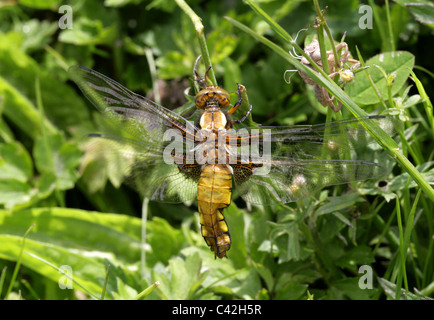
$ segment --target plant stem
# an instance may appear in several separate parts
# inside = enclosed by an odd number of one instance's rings
[[[149,200],[146,196],[143,200],[142,207],[142,212],[141,239],[141,278],[144,279],[146,275],[146,245],[146,229],[148,213],[148,208]]]
[[[385,0],[386,16],[388,27],[389,37],[390,49],[391,51],[395,51],[395,44],[393,34],[393,32],[391,20],[389,6],[389,1],[387,0]]]
[[[321,9],[319,6],[318,0],[314,0],[314,4],[317,12],[318,20],[320,21],[320,25],[318,27],[317,32],[317,36],[320,49],[322,63],[323,65],[323,70],[324,70],[326,74],[331,74],[330,73],[327,56],[327,51],[325,46],[324,33],[325,26],[324,25],[326,24],[324,16],[323,17]]]
[[[146,48],[145,51],[146,58],[149,66],[152,82],[153,92],[154,96],[154,100],[157,104],[161,104],[161,99],[159,89],[157,73],[155,61],[153,56],[152,51],[150,48]]]
[[[334,63],[336,68],[340,68],[340,62],[331,32],[328,26],[325,18],[319,6],[318,0],[314,0],[314,4],[317,11],[317,14],[320,21],[320,25],[318,29],[317,35],[320,48],[321,57],[322,61],[322,66],[325,73],[329,75],[331,73],[325,44],[324,35],[324,31],[327,35],[328,39],[330,42],[334,58]],[[334,113],[327,112],[327,121],[331,121],[332,118],[328,118]],[[339,103],[335,100],[333,103],[337,108]],[[336,75],[333,80],[334,81],[340,76]],[[337,114],[341,114],[338,111]]]
[[[153,290],[155,288],[160,284],[158,283],[160,282],[156,281],[144,290],[141,292],[135,297],[134,296],[134,300],[139,300],[145,297],[150,294]]]
[[[380,35],[381,40],[384,45],[386,42],[386,35],[384,30],[382,26],[381,19],[377,10],[375,4],[374,0],[368,0],[369,4],[369,5],[372,9],[373,14],[375,22],[377,26],[376,29]],[[385,50],[385,51],[389,51],[387,46],[383,46]]]
[[[0,278],[0,299],[1,297],[2,290],[6,275],[7,266],[4,266],[1,273]]]
[[[13,285],[17,276],[19,268],[21,264],[22,258],[22,254],[24,249],[26,237],[27,237],[31,230],[35,225],[36,224],[32,224],[27,230],[24,235],[22,240],[22,244],[21,246],[19,255],[17,259],[17,262],[14,269],[11,280],[10,281],[9,286],[6,293],[4,300],[7,300],[9,295],[12,290]]]
[[[318,30],[318,40],[320,43],[321,54],[323,65],[324,71],[328,74],[330,74],[330,69],[329,71],[327,56],[325,48],[325,44],[324,43],[324,48],[321,48],[321,43],[320,39],[323,38],[324,31],[325,31],[330,42],[334,58],[335,64],[335,65],[338,69],[340,66],[339,59],[332,35],[322,11],[319,5],[318,0],[314,0],[314,5],[316,9],[318,17],[321,22],[319,27]],[[327,67],[324,67],[326,63]]]
[[[414,72],[410,70],[411,76],[411,78],[415,83],[418,90],[424,106],[427,118],[427,120],[431,129],[433,137],[434,139],[434,118],[433,111],[434,109],[429,97],[426,92],[422,84]]]
[[[204,33],[204,27],[201,21],[202,20],[192,9],[184,0],[174,0],[177,4],[191,19],[197,34],[202,55],[205,67],[212,66],[211,61],[206,43],[206,39]],[[214,85],[217,85],[217,83],[213,69],[212,67],[207,74],[209,78]]]
[[[396,200],[396,206],[397,220],[399,231],[399,237],[400,247],[399,245],[400,253],[400,258],[401,258],[400,262],[401,272],[398,276],[398,280],[396,284],[396,299],[400,299],[399,298],[401,291],[401,279],[403,278],[406,291],[407,293],[408,291],[408,286],[406,273],[405,252],[406,249],[404,245],[404,234],[402,225],[401,212],[399,201],[399,197],[397,197]]]
[[[105,280],[102,293],[101,295],[101,299],[99,300],[104,300],[105,295],[106,291],[106,289],[109,277],[110,265],[111,264],[108,264],[107,269],[106,277]]]

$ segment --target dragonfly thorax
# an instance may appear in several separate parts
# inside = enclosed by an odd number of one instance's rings
[[[216,131],[220,129],[225,129],[228,122],[227,121],[226,115],[218,108],[214,108],[210,107],[211,108],[207,108],[201,116],[199,124],[200,124],[201,129],[211,130]]]

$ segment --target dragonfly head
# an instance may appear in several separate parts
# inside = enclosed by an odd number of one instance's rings
[[[206,109],[212,107],[225,108],[229,106],[230,100],[229,95],[227,91],[217,86],[208,86],[203,89],[196,94],[195,101],[196,107],[199,109]]]
[[[199,76],[197,69],[197,64],[202,55],[199,55],[195,62],[194,67],[194,77],[200,88],[202,88],[197,94],[195,98],[195,104],[198,109],[219,108],[225,108],[229,106],[230,102],[230,98],[228,92],[218,86],[213,85],[209,85],[209,73],[211,66],[208,67],[205,73],[204,77]]]

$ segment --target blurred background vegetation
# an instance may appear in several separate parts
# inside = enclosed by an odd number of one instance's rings
[[[158,280],[160,284],[146,299],[340,299],[425,298],[434,296],[433,203],[397,165],[383,180],[361,183],[356,190],[343,186],[327,189],[302,202],[274,207],[247,207],[237,200],[225,211],[233,242],[227,260],[215,260],[200,234],[196,205],[170,205],[150,202],[147,214],[145,256],[142,255],[142,199],[135,191],[121,184],[122,180],[110,163],[93,162],[87,155],[83,137],[104,127],[101,117],[69,79],[67,67],[78,64],[97,70],[138,93],[159,101],[172,110],[187,103],[186,89],[192,85],[192,67],[200,51],[193,24],[173,0],[81,0],[75,1],[7,0],[0,3],[0,208],[0,298],[45,299],[98,298],[103,290],[108,264],[110,269],[105,298],[130,299]],[[232,17],[290,51],[292,46],[281,42],[267,24],[242,1],[212,1],[190,0],[189,4],[202,19],[210,55],[219,84],[228,91],[235,91],[239,82],[246,86],[254,121],[266,125],[311,124],[325,122],[327,110],[316,101],[313,91],[296,73],[289,84],[284,79],[285,70],[294,69],[278,55],[232,25],[224,16]],[[353,56],[357,47],[365,60],[392,49],[410,52],[415,58],[415,73],[428,97],[433,95],[434,10],[430,1],[420,1],[421,7],[407,7],[404,0],[389,2],[377,1],[374,8],[380,22],[371,29],[358,28],[360,0],[320,1],[322,8],[327,5],[326,19],[336,41],[344,35]],[[411,146],[408,156],[431,185],[434,180],[433,162],[433,124],[429,122],[430,102],[409,78],[388,103],[389,109],[380,112],[395,115],[405,122],[404,152]],[[258,5],[294,37],[302,27],[309,30],[300,34],[297,43],[302,44],[305,36],[314,33],[315,10],[312,1],[257,0]],[[75,290],[59,290],[60,268],[65,265],[72,267]],[[369,265],[373,271],[372,289],[361,290],[359,286],[361,265]],[[58,10],[61,5],[70,5],[73,15],[73,29],[60,29],[59,21],[65,13]],[[378,113],[381,108],[378,102],[362,106],[367,113]],[[33,223],[22,253],[23,236]],[[379,30],[383,30],[390,41],[385,41]],[[13,273],[17,260],[22,265]],[[351,115],[343,108],[344,119]]]

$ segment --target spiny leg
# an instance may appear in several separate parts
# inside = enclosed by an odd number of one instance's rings
[[[248,116],[250,113],[252,109],[252,105],[250,103],[250,107],[248,111],[241,119],[237,120],[233,120],[234,123],[239,124],[243,122]]]
[[[202,56],[200,55],[199,55],[196,60],[194,64],[193,73],[194,71],[194,80],[198,83],[200,87],[206,87],[206,85],[209,81],[209,72],[211,68],[211,64],[210,67],[209,65],[205,73],[204,77],[201,77],[197,71],[197,66],[199,61]]]
[[[237,83],[238,88],[237,91],[238,96],[238,100],[230,110],[228,110],[229,115],[230,114],[233,114],[240,106],[242,102],[242,96],[240,86],[241,85]],[[252,105],[250,105],[250,109],[248,111],[243,117],[242,119],[237,120],[233,120],[234,123],[239,124],[243,122],[248,116],[250,113],[252,109]]]

